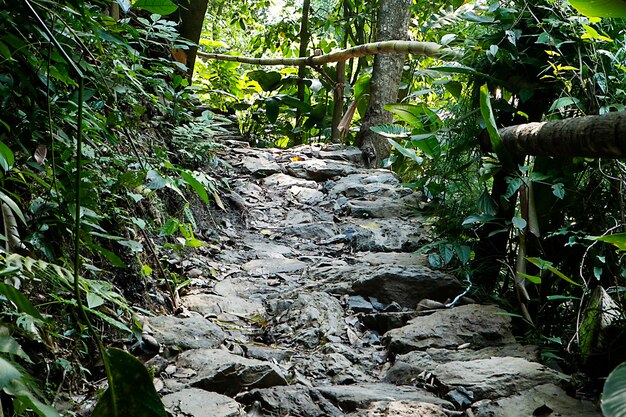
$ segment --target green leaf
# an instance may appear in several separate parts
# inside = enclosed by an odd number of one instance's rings
[[[400,138],[408,138],[410,134],[410,130],[401,126],[393,124],[386,124],[384,125],[373,126],[369,128],[371,131],[387,138],[393,138],[391,139]]]
[[[14,287],[5,283],[0,282],[0,294],[4,295],[8,299],[17,307],[19,311],[23,312],[35,318],[41,320],[45,320],[41,315],[26,297],[18,290]]]
[[[151,13],[158,14],[163,16],[168,15],[174,12],[178,9],[178,6],[170,0],[137,0],[133,5],[133,7],[145,10]]]
[[[433,123],[437,127],[441,125],[441,121],[437,114],[431,110],[426,105],[420,104],[386,104],[384,109],[392,113],[400,119],[404,121],[412,127],[415,128],[422,128],[425,122]]]
[[[558,277],[572,284],[578,286],[582,285],[573,280],[569,277],[564,274],[552,265],[552,263],[539,258],[529,257],[528,256],[527,260],[535,265],[541,269],[545,269],[551,272]]]
[[[203,184],[199,182],[196,178],[194,178],[192,174],[186,171],[182,170],[179,172],[182,178],[195,190],[198,195],[206,204],[210,204],[209,196]]]
[[[9,207],[18,218],[25,224],[26,224],[25,216],[24,215],[21,210],[13,200],[7,195],[1,191],[0,192],[0,200],[9,206]]]
[[[562,200],[564,198],[565,194],[564,184],[562,183],[557,183],[552,185],[552,191],[554,195],[558,198]]]
[[[512,222],[513,226],[520,230],[524,230],[525,229],[527,225],[527,221],[525,219],[516,216],[512,218]]]
[[[460,82],[456,81],[452,81],[444,84],[445,89],[457,100],[460,100],[462,91],[462,85]]]
[[[19,380],[23,377],[19,370],[15,368],[16,367],[0,356],[0,389],[4,389],[6,387],[14,380]]]
[[[30,358],[22,348],[20,344],[11,336],[6,335],[4,336],[0,336],[0,353],[5,353],[11,355],[17,356],[23,359],[29,363],[33,363]]]
[[[621,364],[610,373],[605,383],[602,395],[601,406],[602,411],[605,417],[622,417],[626,415],[626,362]]]
[[[13,166],[14,162],[14,155],[10,148],[2,142],[0,142],[0,167],[2,167],[5,172],[10,170]]]
[[[626,1],[622,0],[569,0],[570,4],[579,11],[583,15],[594,17],[604,17],[615,18],[626,17]]]
[[[161,236],[170,236],[178,230],[179,222],[177,219],[173,218],[167,221],[160,229],[159,234]]]
[[[518,271],[518,275],[527,279],[531,282],[535,284],[541,284],[542,281],[540,277],[519,272]]]
[[[423,163],[423,158],[417,155],[413,149],[408,149],[394,141],[393,139],[387,138],[388,142],[399,152],[406,157],[410,159],[419,164]]]
[[[411,143],[417,147],[427,156],[432,159],[439,157],[441,154],[441,147],[436,135],[432,134],[427,134],[423,135],[415,135],[411,136]]]
[[[258,83],[264,91],[272,91],[279,87],[282,77],[279,72],[273,71],[255,70],[247,73],[248,78]]]
[[[487,84],[480,87],[480,110],[486,126],[493,149],[503,166],[507,171],[511,172],[515,169],[515,165],[512,156],[504,146],[497,128],[490,101],[489,92]]]
[[[619,233],[605,236],[595,237],[589,237],[589,239],[603,242],[611,244],[617,247],[621,251],[626,251],[626,233]]]
[[[122,350],[111,348],[106,351],[111,370],[108,388],[98,402],[91,417],[167,417],[166,413],[162,403],[153,385],[152,379],[143,364],[130,354]]]
[[[273,98],[271,98],[264,101],[265,102],[266,114],[268,119],[272,124],[276,123],[279,113],[280,102]]]
[[[553,112],[565,107],[573,105],[575,105],[580,108],[581,104],[580,100],[574,97],[561,97],[553,102],[551,106],[548,111]]]
[[[35,396],[28,388],[21,379],[13,379],[9,385],[3,389],[5,392],[26,406],[25,408],[29,408],[41,417],[60,417],[60,414],[53,408],[39,401]]]

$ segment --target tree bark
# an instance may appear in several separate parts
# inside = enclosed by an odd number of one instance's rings
[[[181,36],[193,43],[198,44],[201,34],[205,16],[208,5],[208,0],[190,0],[188,1],[180,1],[178,10],[179,16],[179,22],[178,29]],[[192,78],[198,49],[195,45],[184,51],[185,60],[184,64],[188,67],[187,75],[190,82]]]
[[[504,145],[512,153],[518,155],[557,156],[599,157],[612,158],[626,158],[626,112],[616,112],[598,116],[588,116],[549,122],[531,123],[498,129]]]
[[[309,33],[308,26],[309,16],[310,0],[303,0],[300,33],[300,38],[299,57],[307,57],[307,52],[309,40]],[[306,77],[306,64],[301,64],[298,69],[298,86],[297,97],[302,103],[305,100],[306,86],[304,78]],[[303,117],[302,110],[298,107],[296,117],[296,127],[301,126]],[[296,135],[295,144],[297,145],[303,143],[302,132]]]
[[[397,101],[405,55],[383,55],[379,54],[375,57],[371,82],[369,103],[366,113],[361,121],[361,127],[357,139],[358,146],[363,150],[364,160],[368,166],[377,167],[381,165],[382,161],[390,155],[391,146],[384,137],[371,131],[369,127],[392,122],[392,114],[384,110],[385,105]],[[381,0],[379,9],[377,27],[377,41],[385,41],[393,39],[406,40],[409,24],[409,12],[412,0]]]

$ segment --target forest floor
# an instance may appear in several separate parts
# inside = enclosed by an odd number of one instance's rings
[[[414,252],[428,242],[428,220],[419,214],[420,196],[402,185],[392,172],[362,168],[358,149],[336,145],[305,145],[286,150],[252,148],[240,137],[225,135],[216,139],[220,146],[218,156],[232,167],[225,171],[232,192],[224,198],[227,208],[214,215],[219,246],[174,260],[190,281],[181,298],[182,312],[176,315],[145,318],[144,332],[160,342],[160,352],[145,362],[155,375],[155,384],[171,416],[216,417],[259,416],[512,416],[601,416],[596,404],[569,396],[569,377],[538,363],[538,347],[520,345],[512,333],[511,318],[499,307],[477,304],[462,295],[468,285],[447,274],[429,269],[426,258]]]

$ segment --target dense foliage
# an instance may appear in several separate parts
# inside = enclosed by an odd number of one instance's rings
[[[344,82],[338,85],[335,66],[307,68],[305,96],[298,99],[298,68],[254,67],[233,62],[198,59],[191,86],[187,69],[173,58],[172,51],[189,49],[189,42],[179,37],[171,9],[155,9],[143,0],[117,18],[118,6],[107,1],[0,0],[0,203],[4,228],[0,290],[0,384],[2,408],[17,415],[57,415],[46,403],[70,381],[80,389],[102,373],[90,354],[97,346],[76,310],[77,298],[72,284],[75,265],[80,265],[79,287],[89,316],[107,330],[107,345],[140,338],[141,328],[133,319],[135,311],[175,309],[177,288],[184,285],[159,259],[166,252],[201,246],[189,199],[219,203],[220,181],[206,168],[217,164],[210,139],[223,119],[208,111],[194,117],[190,105],[202,103],[221,113],[236,113],[242,130],[256,146],[286,146],[305,141],[329,141],[335,106],[343,113],[355,110],[352,126],[357,126],[367,107],[372,56],[347,61]],[[595,238],[626,231],[623,190],[626,183],[626,165],[616,160],[552,157],[517,157],[498,147],[497,128],[516,124],[625,110],[626,100],[625,78],[626,32],[622,21],[582,16],[562,0],[520,1],[463,1],[414,4],[410,39],[436,42],[462,51],[463,59],[450,65],[431,58],[407,58],[398,102],[387,107],[395,116],[394,124],[373,128],[393,144],[395,151],[384,163],[424,197],[425,208],[433,220],[433,242],[423,248],[433,268],[446,269],[471,282],[473,295],[508,307],[526,341],[542,344],[545,361],[569,371],[583,370],[593,378],[604,376],[624,358],[624,285],[623,238]],[[210,1],[200,46],[203,51],[258,56],[298,56],[302,9],[298,1]],[[309,52],[325,53],[375,40],[378,3],[361,0],[311,0]],[[602,318],[589,307],[600,293],[610,297],[619,307],[607,330],[598,327]],[[76,145],[82,128],[83,175],[77,177]],[[137,364],[111,350],[112,362],[133,368]],[[355,128],[344,132],[343,143],[354,144]],[[29,376],[44,375],[50,386],[43,386]],[[80,213],[80,230],[74,230],[76,213]],[[595,389],[583,378],[580,389]]]

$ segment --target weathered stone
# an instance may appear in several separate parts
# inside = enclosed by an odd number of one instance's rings
[[[261,241],[261,242],[246,241],[246,246],[250,247],[257,256],[259,258],[285,258],[286,256],[294,254],[294,250],[290,247],[273,243]]]
[[[329,159],[347,161],[355,163],[360,163],[362,160],[362,152],[359,148],[355,147],[349,147],[348,147],[336,149],[337,150],[328,150],[324,149],[317,151],[313,151],[313,156],[322,159]]]
[[[361,263],[366,263],[370,265],[379,265],[390,264],[402,266],[428,266],[427,256],[422,254],[402,252],[359,252],[353,256]]]
[[[224,395],[195,388],[188,388],[181,391],[166,395],[162,399],[164,405],[166,409],[172,417],[245,417],[246,414],[238,402]]]
[[[352,235],[351,245],[355,251],[392,252],[404,251],[409,252],[417,250],[424,242],[427,237],[426,229],[422,225],[422,220],[418,216],[405,219],[394,218],[376,219],[367,219],[349,218],[348,225],[343,227],[343,233],[348,235],[348,230],[353,229]]]
[[[323,181],[338,176],[343,176],[363,171],[363,170],[348,162],[328,160],[311,159],[311,160],[290,162],[287,166],[287,171],[292,175],[299,178],[303,178],[318,181]]]
[[[243,265],[242,268],[253,276],[272,275],[278,273],[285,273],[301,271],[307,267],[306,263],[295,259],[283,258],[271,258],[267,259],[258,259],[250,261]]]
[[[244,156],[242,163],[243,165],[251,174],[255,175],[264,176],[276,173],[282,170],[280,166],[274,161],[269,160],[261,157],[249,156]]]
[[[494,306],[476,305],[467,305],[450,309],[434,311],[431,315],[413,318],[405,327],[392,330],[385,334],[383,340],[391,351],[397,353],[405,353],[415,350],[422,350],[430,347],[437,348],[455,348],[466,343],[470,343],[473,349],[489,346],[495,346],[515,343],[511,330],[511,320],[509,316],[503,315],[504,311]]]
[[[315,220],[313,214],[300,210],[295,209],[289,211],[283,223],[286,226],[292,226],[309,223],[313,223]]]
[[[342,409],[346,411],[353,411],[359,409],[367,408],[370,403],[382,401],[404,401],[425,402],[438,405],[449,409],[453,409],[452,403],[439,398],[433,394],[425,390],[412,386],[398,386],[381,383],[364,384],[339,386],[317,387],[316,389],[325,397]]]
[[[316,189],[320,186],[317,182],[295,177],[281,173],[277,173],[263,179],[262,184],[266,187],[270,189],[282,188],[285,189],[289,188],[293,186],[306,187]]]
[[[412,311],[405,311],[403,312],[380,312],[369,314],[363,314],[359,315],[360,320],[366,328],[377,331],[378,333],[383,334],[389,331],[389,330],[405,326],[408,321],[416,316],[416,312]]]
[[[449,417],[443,408],[433,404],[423,402],[407,401],[396,401],[384,402],[375,402],[371,404],[367,410],[359,411],[349,414],[348,417]]]
[[[242,346],[246,357],[259,360],[268,361],[274,361],[281,362],[287,360],[294,355],[294,351],[286,349],[275,347],[265,346],[257,344],[247,344]]]
[[[458,387],[463,387],[474,393],[476,399],[482,399],[487,398],[492,399],[509,396],[521,391],[543,384],[564,384],[569,380],[566,376],[536,362],[530,362],[522,358],[504,357],[494,357],[489,359],[482,359],[470,361],[455,361],[437,365],[432,371],[439,382],[450,389]]]
[[[227,297],[209,294],[191,294],[182,298],[182,302],[189,310],[197,312],[205,316],[215,317],[221,313],[230,313],[245,316],[249,316],[261,313],[264,311],[263,303],[259,300],[254,300],[247,298],[243,298],[236,296],[227,296]]]
[[[324,198],[324,194],[320,191],[314,189],[303,187],[297,186],[293,186],[289,188],[287,194],[287,198],[293,199],[301,204],[311,205],[315,205],[321,202]]]
[[[282,230],[285,234],[315,241],[320,241],[329,239],[337,234],[337,229],[335,224],[331,222],[315,222],[317,223],[300,224],[292,226],[287,226]]]
[[[302,343],[308,347],[314,347],[318,345],[323,337],[340,336],[344,333],[343,310],[338,300],[324,292],[314,292],[312,293],[301,293],[291,306],[278,317],[276,321],[281,324],[270,330],[276,337]]]
[[[288,384],[279,369],[272,363],[241,357],[219,349],[194,349],[182,353],[178,358],[177,366],[195,370],[197,374],[190,379],[189,384],[195,387],[232,396],[244,389],[261,388]]]
[[[348,300],[348,308],[353,311],[357,313],[370,313],[375,309],[371,303],[361,296],[350,296]]]
[[[417,213],[419,209],[417,200],[413,195],[399,199],[398,198],[380,197],[373,200],[350,200],[347,205],[350,214],[355,217],[368,218],[384,218],[399,217]]]
[[[456,296],[462,289],[460,282],[453,276],[421,266],[415,266],[407,267],[391,265],[385,265],[376,268],[359,266],[360,271],[356,272],[352,278],[352,289],[354,293],[364,296],[372,296],[384,303],[396,302],[403,307],[414,308],[422,298],[434,298],[444,301],[448,298]]]
[[[449,349],[429,348],[423,351],[413,351],[406,354],[397,355],[394,364],[387,372],[384,378],[386,382],[403,385],[412,383],[424,370],[432,371],[439,364],[455,361],[468,361],[480,359],[487,359],[498,356],[502,357],[506,356],[522,358],[532,362],[538,360],[538,350],[537,346],[531,345],[525,346],[515,343],[501,346],[490,346],[478,350],[466,349],[457,350],[453,349]]]
[[[294,355],[291,360],[297,370],[308,378],[322,383],[330,380],[333,384],[342,385],[353,384],[359,382],[367,382],[371,381],[371,376],[366,373],[361,367],[367,367],[366,363],[353,362],[341,353],[337,352],[329,352],[327,353],[316,353],[304,355]],[[370,369],[374,368],[370,360]]]
[[[259,401],[263,409],[268,412],[284,415],[286,412],[290,415],[312,417],[343,417],[344,413],[315,390],[301,385],[295,385],[291,386],[278,386],[265,389],[255,389],[237,396],[237,400],[245,404],[251,404],[256,401]]]
[[[194,312],[188,318],[180,318],[172,316],[167,316],[147,317],[146,321],[153,332],[154,336],[161,345],[178,347],[182,349],[215,348],[222,344],[225,339],[225,335],[221,328],[203,317],[199,314]]]
[[[552,384],[545,384],[528,389],[510,397],[491,400],[480,401],[471,407],[475,417],[510,417],[533,416],[556,416],[579,417],[599,417],[603,414],[593,402],[577,400],[568,396],[564,390]]]

